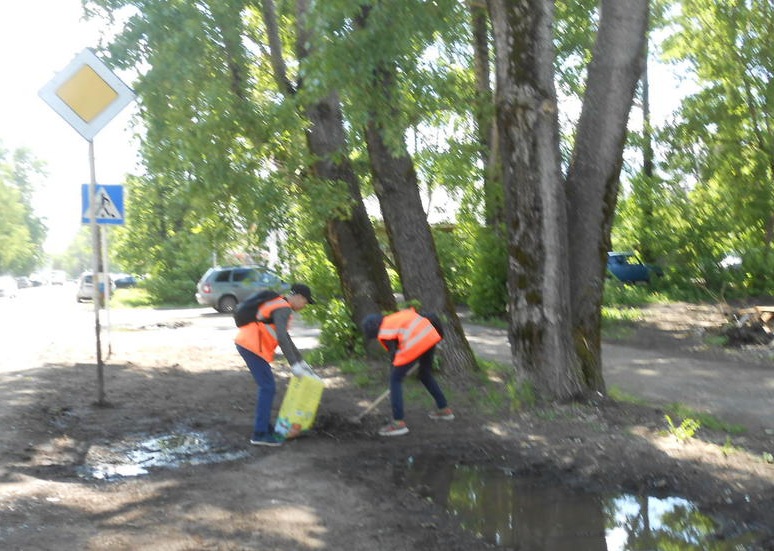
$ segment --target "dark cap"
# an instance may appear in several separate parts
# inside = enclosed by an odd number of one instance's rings
[[[298,283],[291,286],[291,294],[297,294],[302,296],[306,299],[309,304],[315,304],[315,300],[312,298],[312,294],[310,288],[306,285]]]
[[[366,339],[373,339],[377,337],[379,332],[380,327],[383,319],[383,316],[379,314],[370,314],[365,317],[362,322],[362,329]]]

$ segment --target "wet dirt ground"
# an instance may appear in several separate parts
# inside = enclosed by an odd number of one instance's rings
[[[450,423],[427,419],[430,399],[413,380],[406,383],[408,436],[385,439],[374,434],[387,417],[387,403],[357,425],[349,420],[386,388],[386,366],[373,366],[384,374],[384,385],[359,387],[334,364],[318,368],[327,382],[315,429],[280,448],[255,448],[248,444],[256,388],[233,347],[231,320],[207,310],[112,312],[104,377],[107,407],[96,406],[95,339],[90,307],[48,295],[47,301],[67,309],[61,324],[44,331],[25,307],[3,304],[4,359],[0,363],[0,549],[445,549],[613,549],[603,517],[597,515],[583,525],[572,526],[577,517],[569,513],[578,496],[631,496],[635,499],[681,497],[713,520],[703,544],[684,549],[729,549],[728,542],[742,541],[740,549],[774,549],[774,466],[767,459],[774,450],[774,427],[770,423],[773,366],[763,350],[722,352],[701,345],[701,323],[715,324],[712,307],[698,314],[685,305],[650,312],[625,339],[605,343],[608,384],[642,397],[642,404],[601,399],[585,404],[564,404],[513,413],[499,397],[497,382],[440,377],[458,417]],[[503,538],[480,527],[471,529],[450,505],[471,489],[470,471],[465,486],[445,474],[462,470],[508,473],[508,479],[540,489],[540,496],[522,503],[527,491],[482,490],[481,500],[491,504],[509,499],[510,511],[525,515],[511,523],[522,527],[522,539]],[[112,465],[138,449],[161,450],[174,435],[196,435],[207,448],[188,455],[213,459],[159,466],[143,456],[134,463],[146,463],[145,473],[102,471],[102,477],[83,466]],[[723,417],[745,424],[741,435],[701,428],[689,440],[678,441],[665,420],[666,404],[677,401],[710,411],[724,406]],[[475,350],[484,356],[503,349],[502,336],[492,329],[470,329]],[[764,393],[726,405],[723,387],[741,378]],[[539,520],[518,504],[533,506],[541,499],[550,502],[541,519],[545,530],[528,531]],[[299,323],[294,331],[299,348],[314,345],[314,330]],[[40,336],[37,348],[22,344],[21,337],[34,331]],[[279,367],[277,406],[289,378]],[[446,502],[428,489],[439,485],[448,487]],[[656,391],[655,379],[674,394]]]

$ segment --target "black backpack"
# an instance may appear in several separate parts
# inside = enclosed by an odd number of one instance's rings
[[[257,321],[257,312],[261,305],[268,301],[279,297],[280,295],[274,291],[270,290],[263,290],[249,296],[243,301],[238,304],[234,311],[233,317],[237,327],[241,327],[253,322]]]

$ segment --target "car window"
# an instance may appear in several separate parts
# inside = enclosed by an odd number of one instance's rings
[[[224,270],[218,273],[217,273],[215,278],[214,281],[219,282],[228,282],[231,271],[229,270]]]
[[[233,272],[233,276],[232,278],[233,282],[251,281],[254,279],[253,274],[253,270],[247,269],[235,269]]]
[[[272,287],[277,285],[281,282],[280,278],[273,274],[268,272],[260,272],[257,276],[257,280],[259,284],[263,286]]]

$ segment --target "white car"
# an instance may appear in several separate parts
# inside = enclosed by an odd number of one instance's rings
[[[15,278],[9,275],[2,275],[0,278],[0,297],[7,297],[12,298],[16,296],[18,292],[18,285]]]
[[[81,302],[85,300],[93,300],[93,278],[91,272],[85,272],[79,276],[76,297],[77,302]],[[111,294],[115,291],[116,287],[115,283],[111,277],[110,282],[110,288]],[[100,273],[100,278],[104,277],[104,275]]]

